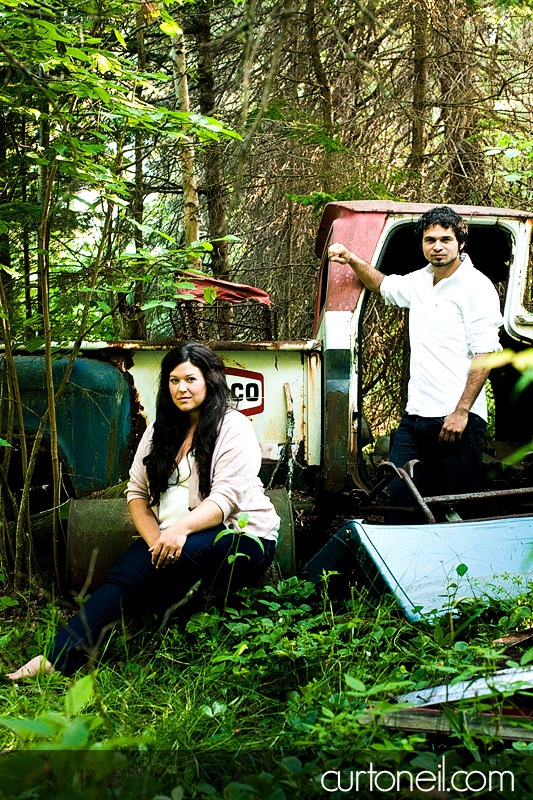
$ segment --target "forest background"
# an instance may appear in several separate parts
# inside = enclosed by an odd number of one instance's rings
[[[49,316],[55,342],[75,340],[78,333],[96,339],[162,338],[174,336],[169,311],[175,304],[175,270],[189,264],[215,276],[258,286],[271,294],[280,340],[310,336],[318,265],[313,246],[320,212],[327,200],[387,199],[529,208],[531,192],[532,65],[530,3],[519,0],[438,3],[428,0],[375,2],[267,1],[231,2],[22,2],[14,0],[1,4],[0,51],[0,250],[4,306],[12,341],[34,347],[42,343]]]
[[[313,250],[323,204],[331,200],[386,199],[529,208],[533,183],[532,3],[527,0],[492,1],[373,0],[263,0],[196,2],[9,0],[0,4],[0,323],[5,350],[2,398],[8,409],[0,476],[0,560],[15,569],[1,571],[3,612],[31,572],[29,494],[39,446],[48,424],[56,490],[60,485],[54,412],[82,340],[174,339],[186,321],[175,299],[178,270],[195,267],[219,278],[251,284],[269,292],[273,307],[273,332],[280,340],[310,337],[319,264]],[[318,752],[322,747],[416,753],[426,746],[419,735],[390,734],[367,720],[374,699],[458,677],[470,679],[502,664],[493,638],[528,623],[533,613],[528,603],[479,604],[459,631],[452,620],[429,631],[415,631],[385,603],[376,609],[353,595],[347,613],[336,617],[325,594],[322,607],[302,602],[313,590],[293,579],[227,617],[212,613],[193,621],[190,640],[171,630],[160,648],[134,647],[126,636],[114,665],[73,685],[61,717],[65,680],[55,674],[32,694],[2,689],[4,748],[28,741],[60,742],[57,747],[87,749],[101,723],[112,747],[151,740],[160,749],[247,748],[277,756],[297,743],[307,754],[305,764],[287,758],[246,789],[219,790],[225,798],[272,797],[320,795]],[[17,347],[45,353],[49,404],[37,434],[27,443],[19,436],[24,489],[15,497],[7,484],[12,432],[23,425],[13,353]],[[51,602],[35,625],[29,598],[22,623],[3,626],[0,645],[12,661],[41,652],[61,613]],[[45,766],[43,785],[55,769],[75,797],[87,764],[76,755]],[[55,347],[69,342],[72,355],[60,386],[54,385],[52,370]],[[456,739],[480,767],[479,742],[491,747],[492,736],[482,735],[474,747],[471,732],[461,727]],[[182,782],[196,785],[191,796],[220,796],[208,783],[200,784],[191,759]],[[523,797],[531,793],[531,763],[522,761]],[[439,754],[433,746],[424,757],[436,765]],[[385,698],[375,708],[375,720],[388,706]],[[78,716],[91,702],[97,716]],[[57,548],[59,520],[54,516],[54,543]],[[210,772],[222,774],[222,756]],[[90,796],[118,796],[111,790]],[[177,785],[171,797],[185,796]],[[520,663],[533,659],[530,649]]]
[[[13,566],[17,584],[28,556],[30,486],[39,448],[48,425],[54,489],[54,542],[58,548],[60,472],[55,412],[82,340],[221,338],[233,312],[221,306],[218,331],[191,317],[188,302],[175,298],[181,269],[199,269],[215,277],[254,285],[270,293],[273,310],[266,327],[274,339],[304,339],[311,336],[318,266],[314,248],[318,219],[326,201],[380,198],[529,208],[532,186],[532,11],[529,0],[436,3],[432,0],[339,3],[320,0],[263,0],[200,2],[105,0],[74,2],[9,0],[0,5],[0,319],[5,350],[4,391],[9,413],[0,444],[10,444],[18,427],[23,485],[20,497],[9,490],[7,478],[13,448],[5,445],[0,472],[0,562]],[[16,347],[45,353],[48,406],[36,436],[26,442],[13,352]],[[67,344],[71,359],[58,387],[52,377],[54,348]],[[16,534],[7,536],[7,518],[16,520]],[[264,336],[264,318],[259,320],[257,337]]]

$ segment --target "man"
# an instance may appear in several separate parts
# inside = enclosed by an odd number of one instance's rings
[[[415,482],[423,495],[473,492],[481,489],[483,439],[486,427],[487,413],[484,385],[490,371],[482,363],[487,353],[501,350],[497,332],[502,322],[498,295],[491,281],[474,267],[464,251],[468,230],[466,222],[448,206],[432,208],[420,218],[415,230],[428,263],[426,267],[405,275],[384,275],[339,243],[331,244],[328,254],[331,261],[349,264],[367,288],[382,295],[386,303],[409,308],[409,333],[411,350],[408,401],[389,458],[398,467],[412,459],[422,462],[415,470]],[[413,505],[413,501],[400,479],[394,479],[388,487],[391,505]]]

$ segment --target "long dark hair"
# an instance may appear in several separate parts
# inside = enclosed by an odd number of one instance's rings
[[[195,342],[191,342],[170,350],[162,360],[151,452],[143,459],[147,472],[151,506],[158,505],[161,493],[167,490],[170,475],[177,466],[176,457],[190,427],[189,413],[180,410],[173,402],[169,387],[169,375],[179,365],[188,361],[201,371],[206,383],[206,396],[200,408],[199,421],[193,435],[191,451],[196,461],[199,477],[199,490],[202,497],[207,497],[210,489],[210,471],[213,451],[223,418],[228,407],[232,407],[236,401],[227,383],[222,360],[210,348]]]

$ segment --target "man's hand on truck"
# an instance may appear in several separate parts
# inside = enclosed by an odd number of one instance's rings
[[[373,292],[379,292],[379,288],[385,275],[372,266],[354,253],[350,251],[343,245],[339,243],[333,243],[328,249],[328,256],[330,261],[337,262],[341,264],[349,264],[359,278],[368,289]]]

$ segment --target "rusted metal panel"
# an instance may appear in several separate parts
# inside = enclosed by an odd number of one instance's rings
[[[316,337],[320,324],[320,320],[324,313],[330,311],[353,311],[359,300],[363,285],[350,266],[329,261],[321,248],[320,253],[323,257],[320,273],[315,312],[315,323],[314,334]],[[386,214],[352,214],[331,219],[332,223],[326,238],[326,242],[338,242],[368,261],[372,261],[376,247],[386,222]]]
[[[251,342],[227,340],[201,341],[204,345],[215,351],[304,351],[321,351],[321,342],[312,338],[312,340]],[[184,345],[183,340],[170,340],[163,342],[154,341],[127,340],[123,341],[92,343],[84,343],[82,350],[98,350],[103,348],[134,351],[148,350],[153,351],[167,351],[175,346]]]
[[[352,217],[357,214],[365,215],[372,214],[399,215],[418,217],[438,204],[406,203],[392,201],[366,200],[364,201],[347,201],[330,203],[326,205],[321,220],[317,237],[315,251],[318,257],[321,258],[328,236],[329,232],[334,220],[341,217]],[[495,207],[485,207],[462,205],[449,205],[460,215],[471,218],[491,216],[504,217],[520,220],[533,219],[533,213],[521,210]]]
[[[351,353],[349,349],[327,349],[324,354],[324,417],[323,421],[324,455],[323,469],[324,477],[324,488],[329,491],[342,491],[345,487],[347,476],[348,436],[350,419],[349,398],[351,371]]]
[[[283,384],[289,382],[294,405],[295,422],[294,437],[294,450],[302,449],[306,464],[319,466],[321,458],[320,423],[320,371],[321,357],[318,343],[314,341],[303,343],[274,343],[277,347],[269,347],[244,349],[231,348],[227,350],[217,346],[215,351],[222,359],[228,372],[228,383],[236,392],[246,413],[251,420],[262,450],[263,460],[277,461],[286,438],[285,423],[286,408]],[[169,346],[155,348],[147,346],[138,347],[133,353],[134,363],[130,370],[147,420],[152,421],[155,415],[155,402],[161,361]],[[254,388],[253,399],[247,402],[247,390]],[[308,380],[312,373],[311,386]]]
[[[56,409],[59,454],[65,471],[70,478],[77,494],[82,495],[109,486],[127,477],[131,456],[131,417],[130,388],[123,374],[111,364],[81,358],[76,359],[68,385]],[[35,434],[39,426],[40,418],[46,411],[48,404],[44,358],[40,356],[15,356],[16,368],[21,391],[26,434],[31,436]],[[67,364],[67,359],[59,359],[53,363],[54,387],[58,387],[63,377]],[[4,359],[0,358],[0,372],[3,368]],[[47,429],[45,440],[50,437]]]
[[[84,590],[91,593],[99,586],[114,563],[139,535],[136,530],[129,513],[125,497],[113,499],[83,499],[71,501],[69,507],[67,542],[67,569],[66,582],[68,587],[78,593]]]

